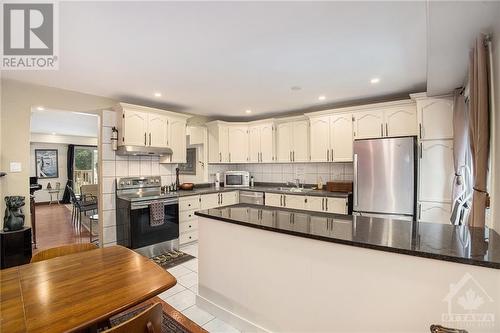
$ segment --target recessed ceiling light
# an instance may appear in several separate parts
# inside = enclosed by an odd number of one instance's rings
[[[42,106],[38,106],[36,109],[39,111],[43,111],[46,109]]]
[[[56,135],[56,132],[53,132],[50,134],[55,135]]]
[[[318,97],[318,100],[322,101],[326,99],[326,96],[322,95]]]
[[[372,78],[370,81],[371,84],[375,84],[380,82],[380,79],[378,78]]]
[[[163,95],[159,92],[155,92],[154,95],[156,97],[160,97]]]
[[[249,114],[252,113],[252,110],[248,109],[244,111],[246,112],[245,113]]]

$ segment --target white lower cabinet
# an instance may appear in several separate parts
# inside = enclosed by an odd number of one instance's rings
[[[341,214],[348,214],[347,199],[345,198],[323,197],[311,196],[307,196],[307,202],[306,209],[312,211],[332,213]]]
[[[451,204],[446,203],[426,202],[419,202],[419,209],[418,213],[420,222],[440,223],[445,224],[449,224],[451,215]]]
[[[271,193],[265,193],[265,206],[282,207],[294,209],[329,213],[344,214],[348,214],[348,203],[347,198],[323,197],[317,196],[295,195],[290,195]]]
[[[232,191],[230,192],[223,192],[221,193],[220,206],[227,206],[237,204],[239,201],[239,192],[237,191]]]
[[[200,196],[200,209],[203,210],[214,208],[218,206],[219,205],[220,197],[220,193],[213,193],[209,194],[205,194]]]

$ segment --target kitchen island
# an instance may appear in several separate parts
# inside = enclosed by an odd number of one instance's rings
[[[468,323],[459,321],[461,315],[472,314],[479,316],[470,331],[500,331],[500,306],[500,237],[495,231],[429,223],[414,225],[406,221],[336,215],[246,204],[199,211],[199,291],[197,305],[217,313],[223,319],[244,330],[278,331],[337,332],[359,331],[368,332],[426,332],[431,324],[442,324],[449,327],[467,328]],[[471,289],[481,300],[481,306],[464,309],[460,300]]]

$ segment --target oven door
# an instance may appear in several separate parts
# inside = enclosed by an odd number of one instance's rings
[[[132,249],[134,249],[176,239],[179,237],[179,215],[178,200],[176,199],[164,201],[164,205],[165,215],[165,221],[162,225],[154,226],[150,226],[150,212],[148,203],[132,204],[131,208],[130,227],[130,245]]]

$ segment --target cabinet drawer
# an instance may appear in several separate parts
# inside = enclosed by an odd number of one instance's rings
[[[195,231],[185,232],[187,233],[180,234],[179,239],[179,243],[182,244],[188,243],[194,241],[196,241],[198,238],[198,233],[195,229]]]
[[[195,210],[199,209],[200,205],[199,200],[199,196],[191,196],[189,197],[181,198],[179,201],[179,210],[182,211],[191,210]]]
[[[184,233],[197,230],[198,228],[198,221],[196,218],[195,220],[191,220],[186,222],[181,222],[179,225],[179,231],[181,234]]]
[[[185,210],[179,212],[179,221],[182,222],[188,221],[190,220],[197,219],[197,216],[194,214],[196,210]]]

